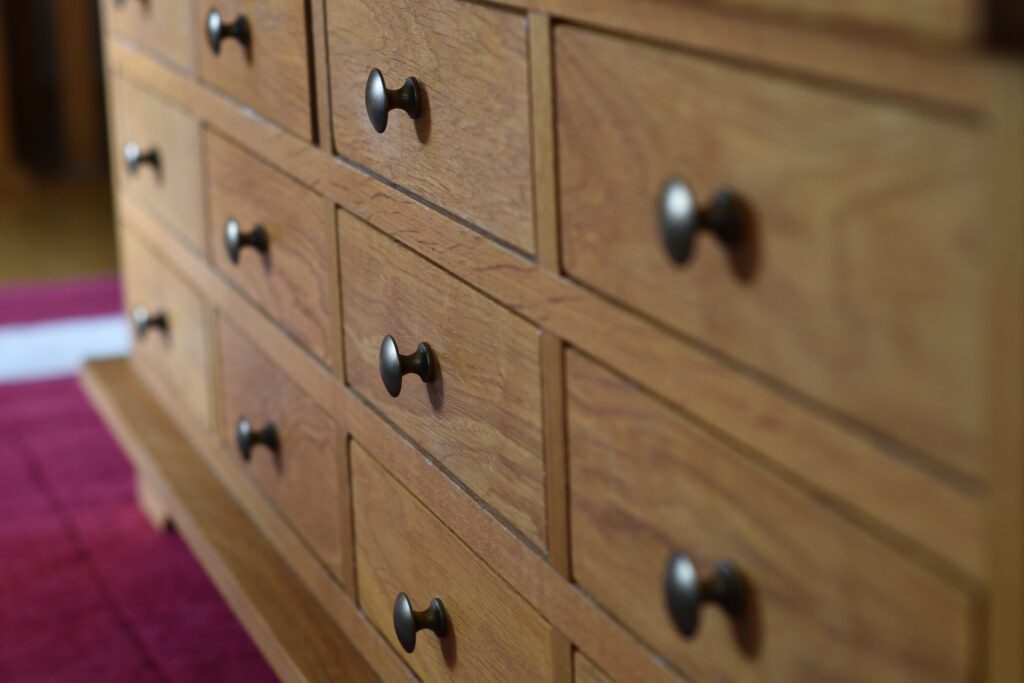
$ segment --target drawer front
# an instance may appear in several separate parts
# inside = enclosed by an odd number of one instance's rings
[[[193,19],[194,8],[191,2],[183,0],[103,0],[106,20],[115,33],[131,38],[145,49],[153,50],[168,60],[187,70],[192,71],[196,36],[200,33]]]
[[[197,249],[203,250],[203,210],[201,184],[202,175],[199,149],[199,124],[194,118],[126,80],[114,77],[112,84],[116,106],[115,147],[123,156],[114,163],[119,187],[180,234]],[[134,145],[138,161],[133,167],[128,163]]]
[[[338,302],[336,267],[337,252],[334,244],[333,207],[317,194],[274,169],[237,145],[208,130],[204,136],[209,184],[209,237],[214,263],[242,291],[261,306],[301,343],[328,365],[336,366],[336,319]],[[238,228],[239,239],[228,240],[231,219]],[[258,234],[264,235],[265,244],[252,244]],[[238,262],[232,261],[230,242],[234,247]]]
[[[428,0],[412,3],[401,0],[336,0],[328,4],[328,17],[334,140],[337,152],[379,173],[517,247],[532,253],[534,246],[526,21],[522,14],[463,0]],[[372,68],[380,69],[388,89],[400,88],[408,77],[416,77],[421,91],[421,117],[414,121],[401,109],[391,110],[385,132],[377,134],[368,117],[365,92]]]
[[[972,629],[976,617],[970,599],[822,504],[811,494],[778,478],[652,398],[572,350],[567,357],[567,388],[573,577],[594,598],[687,676],[698,681],[732,681],[957,683],[973,680]],[[730,561],[746,578],[751,607],[739,619],[728,619],[724,610],[710,604],[700,608],[697,634],[686,640],[670,618],[665,595],[666,572],[673,553],[688,554],[704,577],[721,561]]]
[[[300,0],[196,0],[196,27],[201,37],[200,58],[199,62],[202,79],[303,138],[313,139],[309,54],[306,9],[307,2]],[[219,52],[214,51],[209,33],[210,13],[216,11],[224,30],[220,33]],[[231,27],[245,25],[249,38],[245,42],[230,35]]]
[[[347,469],[340,466],[342,443],[336,423],[292,382],[273,362],[264,355],[222,314],[218,319],[219,365],[221,376],[221,435],[230,452],[293,525],[340,581],[345,575],[344,562],[348,559],[343,546],[344,530],[348,528]],[[254,437],[247,457],[238,437],[239,422],[247,419]],[[264,428],[271,423],[277,446],[266,444]]]
[[[983,344],[985,283],[982,262],[985,251],[983,188],[977,177],[984,164],[979,136],[971,129],[909,109],[856,98],[655,47],[565,27],[556,30],[562,239],[565,268],[574,278],[693,337],[970,476],[980,478],[986,465],[980,455],[984,385]],[[730,248],[710,229],[699,230],[687,261],[675,263],[664,244],[659,217],[663,184],[670,178],[686,179],[700,206],[707,208],[719,188],[730,188],[746,206],[745,231]],[[686,234],[675,221],[674,239]]]
[[[360,607],[424,682],[554,681],[554,631],[546,621],[473,553],[430,511],[355,442],[351,443],[351,457],[356,538],[356,557]],[[405,654],[396,634],[394,608],[398,594],[405,592],[414,610],[425,610],[433,598],[439,599],[447,616],[447,635],[442,639],[429,630],[417,631],[414,652]]]
[[[145,382],[158,386],[161,397],[179,401],[203,429],[211,427],[211,400],[208,320],[205,305],[192,284],[187,282],[167,265],[165,261],[127,227],[120,230],[119,245],[124,300],[130,324],[135,325],[135,314],[145,309],[152,324],[145,327],[140,336],[136,325],[136,338],[131,362]],[[166,326],[162,330],[158,321],[162,314]]]
[[[338,215],[344,327],[345,366],[348,382],[499,513],[540,546],[545,546],[544,478],[541,430],[540,338],[537,329],[343,210]],[[382,380],[379,360],[382,341],[390,334],[402,354],[413,354],[422,341],[429,345],[435,369],[434,380],[426,384],[415,373],[403,376],[400,395],[391,397]]]

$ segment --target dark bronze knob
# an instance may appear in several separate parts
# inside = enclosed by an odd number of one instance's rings
[[[137,339],[142,339],[150,329],[158,329],[164,332],[168,329],[168,323],[166,314],[160,311],[150,311],[146,306],[138,305],[132,309],[132,321]]]
[[[701,579],[691,558],[683,553],[676,553],[669,559],[665,576],[665,589],[668,608],[677,627],[688,639],[696,633],[699,623],[699,612],[703,603],[716,603],[731,616],[739,617],[745,609],[747,592],[743,577],[733,564],[727,561],[719,562],[712,575]]]
[[[155,168],[159,168],[159,156],[157,150],[153,148],[144,151],[137,142],[131,141],[127,141],[123,148],[123,156],[127,170],[131,175],[135,175],[141,166],[148,164]]]
[[[260,225],[255,225],[250,232],[243,232],[235,217],[229,217],[224,226],[224,238],[227,251],[232,263],[238,263],[240,250],[246,246],[251,246],[261,253],[266,254],[269,247],[269,240],[266,230]]]
[[[370,73],[366,84],[365,95],[366,110],[372,125],[378,133],[383,133],[387,126],[390,111],[394,109],[402,109],[413,119],[419,118],[421,111],[421,101],[419,84],[416,78],[412,77],[407,78],[402,87],[396,90],[387,89],[382,73],[375,67]]]
[[[278,438],[275,425],[271,422],[266,422],[260,430],[254,429],[250,421],[244,417],[240,417],[236,424],[236,443],[239,451],[245,461],[250,461],[252,447],[259,445],[263,445],[276,452],[278,448]]]
[[[442,601],[436,597],[432,599],[427,609],[418,612],[413,610],[408,597],[405,592],[399,592],[394,605],[393,618],[396,635],[404,650],[408,653],[412,653],[415,648],[417,631],[428,629],[434,632],[438,638],[444,638],[448,631],[448,618]]]
[[[743,212],[741,203],[734,193],[727,189],[717,190],[709,206],[700,207],[691,188],[684,180],[674,178],[667,181],[662,189],[660,197],[660,222],[663,239],[672,259],[678,263],[685,263],[690,255],[694,238],[698,230],[708,230],[717,236],[720,241],[727,245],[736,243],[743,232]]]
[[[412,373],[418,375],[425,384],[434,380],[436,363],[430,346],[425,342],[421,342],[413,354],[405,355],[400,354],[393,336],[388,335],[383,339],[379,353],[379,368],[382,381],[391,396],[396,397],[401,393],[403,375]]]
[[[251,34],[248,20],[245,15],[239,15],[233,22],[225,23],[220,13],[216,8],[212,8],[207,15],[205,25],[208,42],[214,54],[219,55],[221,43],[225,38],[234,38],[247,47],[249,46]]]

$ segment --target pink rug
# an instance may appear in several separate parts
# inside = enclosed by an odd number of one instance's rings
[[[0,680],[5,683],[78,682],[146,683],[152,681],[274,681],[274,675],[180,539],[172,533],[153,532],[134,505],[132,470],[71,377],[43,382],[0,385]],[[30,289],[22,287],[16,296],[0,291],[0,319],[25,318],[44,308],[65,315],[83,315],[72,301],[55,295],[53,286],[40,289],[39,306],[5,307],[4,301],[23,300]],[[103,298],[117,308],[116,288],[112,297],[107,285],[91,284],[93,297],[67,283],[60,285],[74,298],[94,303]]]

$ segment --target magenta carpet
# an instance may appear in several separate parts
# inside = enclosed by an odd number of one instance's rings
[[[177,535],[152,531],[135,506],[130,466],[71,378],[0,386],[0,679],[3,683],[78,682],[111,682],[274,681],[274,675]],[[91,283],[93,298],[71,286],[72,296],[88,303],[84,308],[54,294],[55,287],[43,287],[39,306],[25,305],[24,297],[33,297],[30,286],[0,293],[0,321],[12,322],[44,309],[66,316],[112,311],[118,307],[116,289],[108,279],[105,284]]]

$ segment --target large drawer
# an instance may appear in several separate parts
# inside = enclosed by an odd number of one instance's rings
[[[340,581],[346,576],[345,563],[350,560],[344,541],[349,535],[347,468],[341,464],[344,457],[342,438],[336,423],[259,350],[221,313],[217,324],[221,399],[221,435],[229,450]]]
[[[198,121],[175,106],[158,98],[127,80],[114,77],[111,82],[116,110],[114,132],[116,148],[123,156],[114,163],[119,188],[181,235],[195,248],[204,250],[204,219]]]
[[[319,195],[276,170],[252,154],[209,129],[204,136],[209,183],[208,224],[213,262],[235,285],[264,309],[304,346],[327,364],[336,365],[340,332],[336,324],[338,301],[333,207]],[[263,234],[263,241],[254,238]]]
[[[193,66],[195,41],[200,29],[193,20],[194,6],[188,0],[103,0],[106,20],[115,34],[129,37],[144,49],[152,50],[182,68],[191,71]]]
[[[981,137],[967,122],[928,114],[907,105],[871,100],[679,52],[568,27],[556,28],[562,241],[565,268],[573,278],[858,421],[973,478],[986,470],[980,444],[984,418],[984,327],[986,215]],[[669,208],[675,248],[689,244],[684,216],[693,215],[683,191],[662,192],[670,178],[687,182],[700,208],[709,209],[718,190],[729,188],[746,206],[738,211],[746,228],[730,248],[709,228],[698,231],[686,262],[670,259],[658,212]],[[709,210],[699,220],[706,225],[728,225]]]
[[[651,397],[572,350],[567,354],[568,458],[570,466],[570,512],[574,579],[618,619],[693,681],[785,681],[789,683],[963,683],[974,680],[976,648],[971,635],[978,616],[968,595],[933,575],[819,501],[813,494],[771,473]],[[733,619],[712,603],[697,608],[698,630],[690,639],[684,638],[669,615],[665,587],[669,561],[675,552],[691,557],[702,577],[709,577],[719,561],[729,561],[745,578],[749,600],[743,616]]]
[[[306,10],[308,3],[301,0],[196,0],[196,29],[202,37],[199,65],[202,79],[306,140],[313,138],[313,123],[309,36]],[[216,41],[210,34],[211,13],[217,18],[222,29]],[[243,26],[248,37],[241,41],[231,30]]]
[[[533,252],[534,244],[526,18],[522,14],[479,3],[460,0],[336,0],[327,4],[333,127],[336,152],[375,171],[522,250]],[[368,117],[365,92],[373,68],[379,69],[388,88],[399,89],[409,76],[417,79],[421,94],[421,117],[414,121],[402,110],[391,110],[384,133],[377,134]]]
[[[135,330],[136,338],[131,360],[139,376],[152,387],[156,386],[159,399],[178,401],[179,409],[193,416],[198,427],[205,429],[211,427],[211,397],[208,314],[204,303],[193,285],[168,266],[161,255],[154,251],[138,237],[129,224],[119,231],[119,254],[124,298],[129,320]]]
[[[400,592],[405,594],[413,610],[424,611],[436,597],[447,616],[445,637],[440,638],[428,629],[415,633],[414,652],[402,654],[422,681],[482,683],[487,681],[534,682],[555,681],[556,637],[553,628],[438,519],[358,444],[352,441],[351,450],[357,569],[360,606],[397,651],[402,651],[396,628],[395,606]]]
[[[535,327],[343,210],[338,216],[344,326],[345,367],[348,382],[465,484],[535,543],[546,546],[539,333]],[[434,380],[426,384],[415,374],[404,375],[399,396],[391,396],[382,381],[380,352],[385,336],[392,336],[400,353],[412,356],[422,341],[428,344],[435,369]]]

